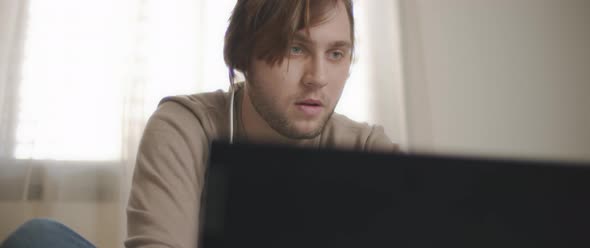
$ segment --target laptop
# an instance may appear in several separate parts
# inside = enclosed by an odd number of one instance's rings
[[[500,160],[477,158],[356,152],[340,150],[323,150],[264,145],[214,143],[211,150],[202,200],[199,241],[202,248],[242,247],[488,247],[590,247],[590,165],[555,162]]]

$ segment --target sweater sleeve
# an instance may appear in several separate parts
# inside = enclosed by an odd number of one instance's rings
[[[128,237],[125,242],[125,247],[174,247],[191,248],[196,247],[198,234],[198,221],[204,166],[209,147],[206,135],[199,119],[187,109],[175,103],[164,103],[149,120],[143,135],[138,152],[127,210]]]

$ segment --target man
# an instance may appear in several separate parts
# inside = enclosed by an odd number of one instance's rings
[[[339,148],[369,151],[394,151],[398,149],[384,134],[383,128],[354,122],[343,116],[333,113],[349,74],[354,45],[354,24],[351,0],[238,0],[226,32],[224,53],[226,63],[230,69],[232,85],[229,93],[217,92],[165,98],[148,122],[139,149],[128,208],[128,238],[124,244],[128,247],[196,247],[198,232],[200,197],[210,143],[214,140],[224,140],[236,142],[260,142],[322,148]],[[233,69],[243,73],[246,79],[244,83],[233,83]]]

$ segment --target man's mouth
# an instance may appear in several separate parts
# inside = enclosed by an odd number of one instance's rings
[[[323,108],[323,104],[320,100],[310,99],[304,99],[306,100],[299,101],[295,103],[297,107],[297,109],[301,111],[304,114],[309,117],[314,117],[320,114]]]
[[[322,107],[323,105],[323,103],[319,100],[311,99],[307,99],[305,100],[296,102],[296,105],[300,105],[314,107]]]

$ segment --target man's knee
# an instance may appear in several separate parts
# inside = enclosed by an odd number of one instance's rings
[[[55,232],[63,229],[64,225],[56,221],[50,219],[40,218],[35,218],[26,222],[17,229],[14,233],[36,234],[33,236],[38,236],[39,234],[43,234]]]
[[[85,246],[90,244],[72,230],[60,223],[50,219],[40,218],[36,218],[30,220],[23,224],[2,243],[0,248],[11,247],[59,247],[64,244],[80,244]]]
[[[41,241],[47,237],[55,235],[49,233],[54,232],[58,225],[62,225],[57,222],[49,219],[39,218],[29,220],[20,226],[1,244],[2,248],[9,247],[28,247],[33,246],[37,241]]]

